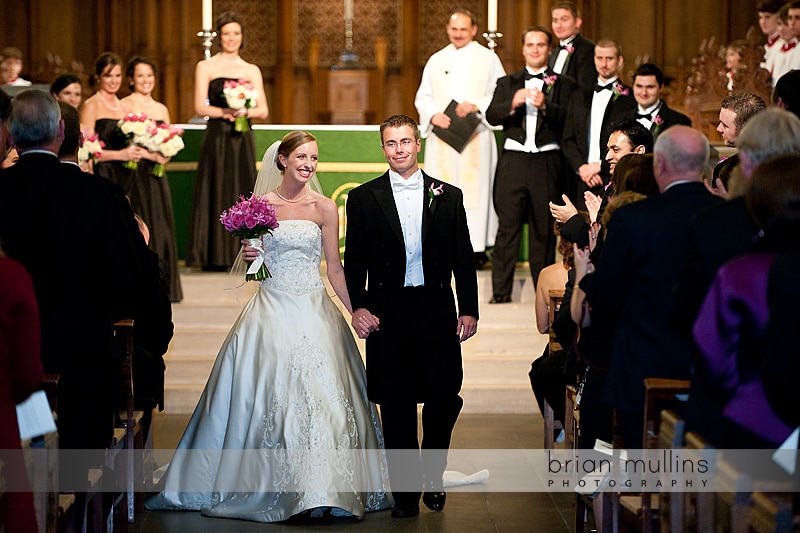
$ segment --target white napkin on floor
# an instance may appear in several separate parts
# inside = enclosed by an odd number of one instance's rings
[[[486,482],[489,477],[489,472],[486,468],[473,474],[468,475],[457,471],[445,471],[443,475],[443,483],[444,487],[450,487],[473,484],[480,484]]]

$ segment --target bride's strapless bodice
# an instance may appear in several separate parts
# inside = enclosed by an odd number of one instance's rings
[[[315,222],[308,220],[283,220],[277,229],[263,237],[265,252],[265,262],[272,277],[263,282],[267,287],[294,294],[303,294],[324,288],[324,284],[321,278],[319,268],[322,256],[322,240],[321,229]]]

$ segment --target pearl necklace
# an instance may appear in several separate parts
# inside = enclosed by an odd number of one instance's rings
[[[304,199],[308,196],[310,188],[304,187],[306,191],[304,195],[302,197],[295,199],[289,199],[285,197],[279,192],[278,188],[275,189],[275,192],[278,197],[285,201],[289,203],[297,203]]]
[[[116,105],[117,106],[113,107],[109,104],[107,102],[103,97],[102,94],[98,93],[98,97],[104,105],[108,109],[115,112],[119,110],[120,108],[120,101],[117,97],[116,95],[112,95]]]

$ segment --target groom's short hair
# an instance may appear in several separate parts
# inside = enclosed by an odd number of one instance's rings
[[[418,126],[415,120],[406,115],[399,114],[397,115],[393,115],[385,119],[380,125],[381,142],[383,142],[383,133],[385,129],[389,127],[398,128],[404,126],[410,126],[414,133],[415,141],[420,139]]]

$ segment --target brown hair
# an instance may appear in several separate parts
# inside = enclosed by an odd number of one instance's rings
[[[95,60],[95,73],[91,80],[90,86],[93,86],[97,83],[102,75],[116,66],[119,65],[122,70],[122,59],[116,54],[112,52],[104,52]]]
[[[409,116],[401,114],[393,115],[385,119],[380,125],[381,142],[383,143],[383,133],[385,129],[389,127],[398,128],[404,126],[410,126],[413,131],[415,140],[419,140],[419,132],[417,123]]]
[[[240,26],[242,34],[242,41],[240,46],[240,50],[244,49],[245,45],[245,41],[244,24],[242,19],[236,12],[228,11],[221,14],[216,20],[217,40],[221,34],[222,27],[230,23],[236,23]]]
[[[757,166],[752,175],[749,188],[746,194],[747,206],[756,222],[763,228],[782,222],[800,220],[800,181],[796,178],[800,170],[800,155],[790,154],[769,160]]]
[[[655,178],[653,160],[654,158],[652,154],[643,154],[631,153],[624,156],[619,160],[615,166],[614,175],[614,187],[617,194],[627,191],[631,191],[648,196],[659,194],[659,189]]]
[[[303,131],[293,131],[286,134],[282,139],[278,149],[278,155],[282,155],[287,158],[299,147],[310,142],[316,141],[316,138],[310,133]],[[281,163],[279,158],[276,156],[276,166],[280,171],[284,171],[286,167]]]
[[[567,10],[571,12],[574,18],[580,18],[580,12],[578,7],[576,3],[571,1],[560,1],[554,3],[551,7],[551,12],[557,9],[563,9]]]

